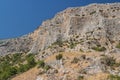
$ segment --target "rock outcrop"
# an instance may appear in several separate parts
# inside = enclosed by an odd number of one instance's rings
[[[110,51],[115,49],[116,47],[120,42],[120,3],[114,3],[112,4],[94,4],[82,7],[69,8],[57,14],[54,18],[43,22],[41,26],[36,30],[34,32],[24,36],[18,38],[5,40],[1,40],[0,43],[0,54],[5,54],[17,52],[25,52],[38,53],[41,51],[46,49],[54,43],[59,40],[64,41],[76,41],[81,44],[76,44],[74,50],[78,50],[89,51],[93,48],[98,46],[106,48],[106,51],[110,52]]]

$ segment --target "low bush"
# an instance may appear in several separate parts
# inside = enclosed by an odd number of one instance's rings
[[[91,15],[96,13],[96,11],[95,11],[94,11],[89,14]]]
[[[31,68],[27,65],[29,64],[23,64],[25,65],[21,64],[20,64],[18,69],[18,73],[22,73],[30,69]]]
[[[75,16],[81,16],[79,14],[75,14]]]
[[[0,57],[0,80],[7,80],[13,76],[17,74],[23,73],[24,72],[35,66],[36,64],[33,53],[31,56],[31,54],[27,55],[24,55],[20,53],[21,54],[17,53],[15,54],[7,55],[3,57]],[[24,64],[22,63],[27,62]],[[17,65],[19,66],[16,66]]]
[[[44,70],[48,71],[51,67],[49,65],[45,65],[44,68]]]
[[[108,66],[115,66],[116,65],[116,61],[113,57],[103,56],[105,57],[101,58],[101,63],[102,63]]]
[[[84,52],[81,48],[80,51],[80,52]]]
[[[75,57],[71,62],[72,63],[78,63],[79,59]]]
[[[63,55],[62,54],[58,54],[57,56],[56,54],[56,60],[59,60],[63,58]]]
[[[70,43],[70,47],[72,50],[75,46],[75,44],[74,43]]]
[[[107,78],[110,80],[120,80],[120,76],[116,75],[111,75]]]
[[[85,78],[82,76],[78,76],[78,79],[76,80],[83,80]]]
[[[51,45],[59,45],[61,48],[63,46],[63,42],[61,38],[59,38],[55,41],[57,42],[55,42]]]
[[[38,68],[41,68],[45,70],[46,71],[50,69],[51,68],[48,64],[47,66],[43,60],[39,60],[41,61],[38,61]]]
[[[38,61],[38,68],[44,68],[45,64],[46,63],[42,60],[40,61]]]
[[[91,48],[96,51],[105,51],[107,49],[104,47],[100,47],[99,46]]]
[[[120,42],[117,46],[116,44],[116,48],[119,48],[120,50]]]
[[[36,64],[34,57],[35,56],[29,56],[27,59],[27,63],[30,68],[34,67]]]

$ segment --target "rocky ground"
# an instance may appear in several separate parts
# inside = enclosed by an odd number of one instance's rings
[[[34,68],[12,79],[15,80],[118,80],[120,79],[119,75],[120,77],[120,61],[118,57],[117,59],[118,55],[117,57],[113,55],[105,55],[104,53],[100,52],[86,52],[88,53],[80,52],[60,52],[62,53],[57,53],[48,57],[44,59],[45,64],[50,66],[50,68],[46,70],[47,69],[42,67],[38,68]],[[58,59],[55,57],[60,54],[62,54],[62,58]],[[118,75],[118,79],[110,76],[117,75]]]

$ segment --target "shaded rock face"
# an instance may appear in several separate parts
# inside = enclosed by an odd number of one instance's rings
[[[105,47],[106,49],[106,51],[111,51],[111,50],[116,48],[116,46],[119,42],[120,36],[120,3],[115,3],[111,4],[94,4],[83,7],[69,8],[59,13],[52,19],[46,21],[42,23],[42,25],[36,30],[34,32],[22,37],[14,39],[4,40],[0,41],[0,54],[4,54],[18,52],[25,52],[38,53],[41,51],[46,49],[58,40],[65,41],[69,41],[72,39],[76,39],[74,40],[82,43],[80,44],[76,44],[79,46],[75,46],[74,50],[78,50],[82,49],[83,51],[90,50],[94,47],[98,46]]]
[[[0,48],[0,55],[3,55],[11,53],[20,53],[29,52],[32,46],[32,42],[33,44],[32,40],[33,42],[32,38],[31,38],[27,36],[22,36],[24,37],[15,38],[15,39],[1,40],[0,43],[1,41]]]

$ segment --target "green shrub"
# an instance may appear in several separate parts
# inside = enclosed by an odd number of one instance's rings
[[[102,63],[108,66],[115,66],[116,64],[116,62],[114,58],[112,57],[105,56],[101,59],[101,63]]]
[[[78,43],[71,42],[70,41],[70,46],[69,46],[72,50],[77,44]]]
[[[8,72],[2,72],[4,73],[0,74],[0,80],[8,80],[8,79],[10,76]]]
[[[79,14],[75,14],[75,16],[81,16]]]
[[[116,75],[111,75],[107,78],[110,80],[120,80],[120,76]]]
[[[33,56],[32,56],[28,58],[27,59],[27,63],[30,68],[34,67],[36,64],[35,60]]]
[[[28,70],[36,65],[35,58],[34,60],[34,55],[33,54],[25,55],[24,55],[20,53],[16,53],[16,54],[7,55],[3,57],[0,57],[0,80],[7,80],[13,76],[17,74],[22,73]],[[25,64],[24,63],[23,65],[24,61],[28,62]],[[14,66],[19,65],[16,67]]]
[[[83,80],[85,78],[82,76],[78,76],[78,79],[76,80]]]
[[[18,69],[18,73],[22,73],[28,70],[29,70],[29,66],[26,64],[22,65],[24,64],[20,64]]]
[[[26,54],[26,59],[31,58],[29,57],[34,57],[35,55],[31,53],[30,52],[27,56]]]
[[[91,48],[96,51],[105,51],[106,49],[107,48],[103,47],[98,46],[96,47]]]
[[[0,74],[0,80],[6,80],[12,76],[16,74],[17,74],[17,69],[14,67],[8,67],[10,66],[6,67],[5,71],[2,71]]]
[[[44,67],[44,71],[45,69],[46,71],[50,69],[51,67],[49,65],[45,65]]]
[[[96,13],[96,11],[95,11],[94,11],[89,14],[91,15]]]
[[[57,56],[56,54],[56,60],[59,60],[63,58],[63,55],[62,54],[58,54]]]
[[[8,70],[8,71],[11,76],[17,74],[17,68],[15,67],[10,67]]]
[[[55,42],[51,45],[59,45],[61,48],[63,46],[62,35],[61,36],[60,34],[56,36],[58,37],[56,41],[57,42]]]
[[[38,68],[41,68],[45,70],[46,71],[50,69],[51,68],[48,64],[47,66],[43,60],[39,61],[38,62]]]
[[[38,67],[40,68],[44,68],[45,64],[46,63],[42,60],[40,61],[38,61]]]
[[[75,57],[72,61],[71,63],[78,63],[79,59]]]
[[[17,63],[20,62],[22,53],[21,55],[21,53],[17,53],[12,55],[11,56],[12,63],[13,61],[15,65]]]
[[[56,42],[51,45],[59,45],[61,48],[63,46],[63,42],[61,40],[57,40]]]
[[[81,48],[80,51],[80,52],[84,52]]]
[[[120,49],[120,43],[115,47],[118,48]]]

